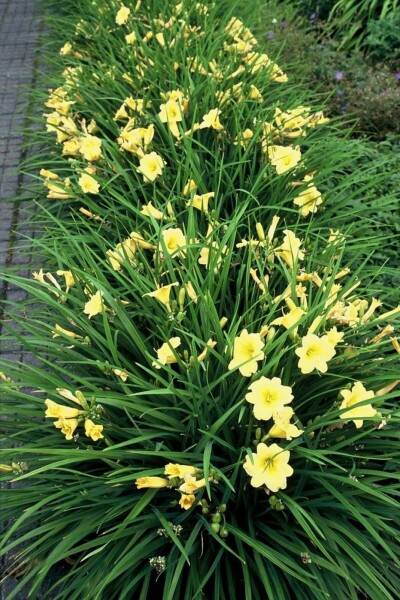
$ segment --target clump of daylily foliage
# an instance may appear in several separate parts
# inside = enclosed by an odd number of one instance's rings
[[[351,170],[352,155],[320,108],[289,81],[281,65],[276,64],[230,2],[70,2],[75,9],[61,21],[64,43],[59,51],[64,70],[45,99],[45,146],[31,163],[42,183],[38,211],[46,226],[35,244],[43,259],[31,278],[18,281],[35,299],[23,323],[28,346],[43,363],[42,367],[3,365],[2,379],[10,438],[1,466],[5,479],[23,480],[25,485],[5,492],[5,518],[17,519],[3,535],[3,551],[13,555],[21,579],[15,590],[29,585],[32,597],[43,598],[40,586],[54,564],[65,564],[64,574],[54,581],[56,599],[201,598],[290,599],[328,598],[349,599],[362,592],[373,598],[392,599],[399,595],[396,453],[399,420],[396,407],[400,346],[396,331],[400,309],[383,306],[358,260],[365,242],[353,241],[351,229],[359,215],[351,209],[353,196],[368,193],[368,181]]]

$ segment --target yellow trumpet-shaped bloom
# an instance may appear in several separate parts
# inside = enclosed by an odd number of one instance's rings
[[[155,291],[144,294],[143,296],[147,296],[152,297],[156,299],[163,304],[169,309],[170,296],[171,288],[178,285],[176,281],[174,283],[159,287]]]
[[[275,167],[277,174],[282,174],[289,170],[293,168],[300,162],[301,158],[301,150],[292,146],[269,145],[267,148],[267,153],[272,165]]]
[[[244,329],[239,336],[235,337],[233,353],[233,357],[228,366],[228,370],[232,370],[238,367],[241,374],[247,377],[257,372],[258,367],[257,362],[263,359],[264,355],[263,351],[264,343],[258,333],[254,334],[249,334],[246,328]]]
[[[117,25],[122,25],[126,24],[129,17],[130,13],[131,12],[129,8],[123,5],[122,4],[116,15],[115,21]]]
[[[92,135],[88,135],[80,139],[80,146],[79,150],[82,155],[87,161],[92,162],[99,160],[101,156],[101,149],[102,143],[101,139]]]
[[[78,409],[57,404],[57,403],[49,399],[46,399],[45,402],[47,409],[44,416],[49,417],[67,419],[74,418],[84,413],[84,411]]]
[[[102,291],[97,291],[94,295],[90,296],[89,300],[85,304],[83,312],[88,315],[89,319],[98,314],[105,312],[105,307],[102,298]]]
[[[187,245],[186,237],[183,232],[180,228],[170,228],[162,232],[162,235],[166,251],[170,254],[173,254],[177,252],[182,250],[183,247]],[[160,245],[160,250],[163,251],[162,245]]]
[[[181,343],[181,339],[178,337],[172,337],[169,341],[164,343],[157,351],[157,356],[158,362],[155,362],[152,363],[155,368],[162,368],[158,363],[164,365],[170,364],[178,362],[176,356],[173,350],[179,347]]]
[[[169,463],[165,466],[164,473],[167,477],[168,475],[169,479],[177,477],[183,479],[187,475],[195,475],[198,469],[195,467],[188,465],[184,465],[173,463]]]
[[[291,328],[297,324],[305,313],[300,307],[294,306],[291,310],[282,317],[280,317],[271,322],[271,325],[281,325],[287,329]]]
[[[354,423],[357,429],[362,427],[364,418],[373,417],[377,414],[376,409],[370,404],[365,404],[365,401],[374,398],[375,395],[373,391],[368,391],[361,382],[356,382],[350,390],[346,389],[340,391],[340,395],[344,398],[339,408],[342,409],[349,409],[340,414],[340,418],[346,420],[352,420]]]
[[[79,423],[78,419],[72,418],[65,419],[61,418],[54,422],[54,426],[59,429],[65,436],[67,440],[72,440],[75,431]]]
[[[153,182],[158,177],[162,175],[162,171],[165,165],[164,161],[156,152],[152,152],[149,154],[145,154],[140,160],[140,165],[137,169],[137,172],[142,174],[145,181],[149,181]]]
[[[245,397],[248,402],[254,405],[254,415],[257,419],[264,420],[268,420],[272,418],[273,414],[280,411],[293,400],[293,396],[291,387],[282,385],[280,378],[276,377],[270,379],[263,376],[258,380],[252,383],[249,387],[250,392]]]
[[[267,486],[272,492],[276,492],[280,489],[285,489],[287,486],[287,478],[293,474],[293,468],[288,464],[290,457],[290,452],[281,448],[275,443],[268,446],[261,442],[257,447],[257,452],[252,454],[252,459],[248,455],[243,467],[246,472],[251,478],[250,484],[254,487]]]
[[[213,109],[204,115],[199,127],[201,129],[207,128],[211,128],[217,131],[221,131],[224,129],[219,119],[219,116],[222,110],[218,109]]]
[[[286,264],[290,267],[294,266],[296,260],[304,260],[304,252],[300,249],[301,245],[301,240],[296,237],[294,233],[290,230],[284,230],[284,240],[283,244],[275,249],[275,253],[282,258]]]
[[[269,431],[268,434],[269,437],[275,437],[283,439],[290,440],[299,436],[304,432],[295,425],[289,422],[294,414],[294,410],[290,407],[286,407],[273,415],[274,424]]]
[[[82,191],[86,194],[98,194],[100,190],[100,185],[92,175],[88,173],[82,173],[78,180],[78,184]]]
[[[196,500],[196,498],[194,494],[186,494],[182,493],[179,502],[179,504],[183,509],[188,510],[193,504]]]
[[[103,429],[103,425],[99,425],[94,423],[91,419],[86,419],[84,424],[86,436],[91,438],[94,442],[95,441],[104,437],[102,434]]]
[[[161,477],[151,476],[146,477],[141,477],[136,479],[135,482],[138,489],[149,488],[159,489],[161,488],[168,487],[169,483],[167,479]]]
[[[311,213],[316,213],[320,204],[322,204],[323,200],[321,194],[317,188],[313,185],[309,185],[308,187],[299,193],[299,195],[294,198],[293,203],[299,207],[299,212],[302,216],[307,217]]]
[[[311,373],[315,368],[322,373],[326,373],[328,369],[327,362],[332,359],[336,352],[334,346],[329,339],[327,335],[320,337],[314,334],[310,334],[302,337],[302,346],[294,351],[300,359],[298,364],[299,368],[303,374]]]

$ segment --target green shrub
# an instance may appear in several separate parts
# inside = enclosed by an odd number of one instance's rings
[[[325,20],[327,19],[335,4],[335,0],[298,0],[296,4],[299,15],[306,17],[312,21],[316,19],[321,20]]]
[[[280,10],[270,2],[264,5],[262,24],[259,29],[266,37],[267,50],[280,55],[282,61],[286,64],[288,75],[294,77],[327,104],[330,116],[343,116],[354,135],[365,136],[378,140],[386,139],[387,134],[400,134],[400,89],[395,60],[378,63],[369,59],[361,51],[354,51],[349,54],[339,49],[339,42],[325,36],[323,28],[320,32],[294,15],[292,5],[280,4]],[[272,19],[278,14],[280,18],[273,24]]]
[[[338,51],[336,44],[328,41],[319,46],[319,60],[314,62],[314,80],[324,86],[325,90],[330,92],[329,103],[331,110],[331,114],[342,115],[349,115],[355,133],[364,134],[373,139],[384,139],[387,133],[400,133],[400,89],[398,79],[391,69],[385,64],[373,64],[367,61],[361,52],[353,52],[350,56]]]
[[[394,43],[395,47],[398,47],[399,14],[398,10],[399,6],[398,0],[297,0],[294,4],[297,14],[315,25],[317,29],[322,29],[324,35],[333,37],[338,43],[341,49],[348,51],[370,46],[370,40],[372,40],[372,45],[379,54],[379,59],[394,58],[390,54],[390,44]],[[280,4],[285,5],[284,1]]]
[[[353,49],[359,49],[364,46],[369,24],[373,21],[387,18],[388,15],[395,14],[399,6],[398,0],[337,0],[329,16],[328,21],[335,36],[339,39],[341,48],[348,50]]]
[[[368,34],[365,41],[366,51],[371,57],[380,61],[386,61],[393,62],[400,59],[400,12],[386,14],[383,18],[369,21],[367,31]]]
[[[54,565],[66,562],[69,570],[54,585],[55,600],[120,600],[220,598],[258,600],[313,599],[355,600],[361,594],[389,600],[399,597],[398,552],[398,406],[396,390],[400,347],[396,337],[400,308],[378,299],[385,266],[372,267],[365,257],[366,245],[372,250],[382,242],[371,237],[369,214],[385,175],[363,160],[365,148],[339,135],[336,123],[328,123],[306,88],[290,80],[232,13],[239,3],[146,3],[81,0],[70,17],[54,19],[53,32],[62,54],[51,58],[63,74],[52,76],[43,130],[35,140],[45,148],[30,161],[41,187],[37,197],[43,234],[34,241],[39,266],[31,279],[4,274],[31,294],[20,317],[21,341],[41,362],[41,366],[2,363],[1,389],[6,428],[1,454],[3,479],[25,485],[3,490],[3,515],[12,525],[2,535],[0,554],[14,553],[12,568],[21,574],[10,600],[27,584],[32,598],[44,598],[39,587]],[[393,207],[391,194],[380,203],[381,214]]]

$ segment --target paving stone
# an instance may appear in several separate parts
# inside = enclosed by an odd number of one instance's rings
[[[0,0],[0,246],[0,361],[15,365],[22,360],[24,364],[37,366],[37,362],[29,353],[24,350],[16,337],[21,331],[20,325],[12,320],[13,311],[18,311],[19,304],[27,298],[26,292],[7,282],[1,275],[1,271],[7,263],[18,270],[22,276],[31,276],[27,268],[33,258],[22,251],[22,247],[27,247],[26,237],[33,237],[32,214],[26,204],[18,201],[6,202],[19,198],[21,194],[20,185],[29,182],[28,178],[18,174],[17,167],[28,151],[24,146],[23,131],[29,122],[27,112],[29,108],[27,93],[34,81],[34,71],[35,57],[40,29],[40,0]],[[0,600],[6,600],[18,584],[18,578],[10,577],[0,587]],[[0,573],[4,573],[14,565],[12,553],[0,560]],[[55,580],[50,578],[39,594],[41,598],[52,598],[46,592]],[[16,600],[26,600],[29,594],[29,589],[25,588],[12,597]],[[1,315],[4,299],[12,303],[7,314]]]

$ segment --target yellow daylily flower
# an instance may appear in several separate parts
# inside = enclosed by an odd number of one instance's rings
[[[224,129],[219,119],[219,115],[221,114],[221,109],[212,109],[204,115],[199,127],[201,129],[207,128],[211,128],[217,131],[221,131]]]
[[[302,346],[294,351],[300,359],[298,364],[299,368],[303,374],[311,373],[315,368],[322,373],[326,373],[328,369],[327,362],[332,359],[336,352],[335,348],[329,340],[327,335],[320,337],[314,334],[310,334],[302,337]]]
[[[268,433],[268,437],[275,437],[288,440],[289,441],[295,438],[300,436],[305,431],[298,429],[296,425],[290,423],[290,419],[294,416],[294,410],[290,407],[285,407],[277,413],[273,414],[274,425],[271,428]]]
[[[193,198],[186,203],[186,206],[191,206],[196,209],[200,211],[208,212],[208,204],[210,199],[215,197],[215,192],[210,192],[200,195],[194,194]]]
[[[170,296],[171,288],[179,284],[175,281],[174,283],[159,287],[155,291],[146,293],[142,296],[147,296],[152,297],[156,299],[163,304],[170,310],[169,298]]]
[[[133,44],[137,41],[137,37],[135,32],[131,32],[131,33],[126,35],[125,38],[125,39],[128,44]]]
[[[144,215],[147,216],[152,217],[157,220],[162,220],[160,219],[166,218],[165,217],[164,213],[157,209],[153,206],[152,202],[149,202],[149,203],[143,206],[140,212]]]
[[[164,160],[154,151],[149,154],[145,154],[140,160],[140,166],[135,170],[143,175],[144,181],[149,181],[153,182],[158,177],[162,175],[162,171],[165,165]]]
[[[111,249],[106,252],[109,261],[112,267],[116,271],[120,271],[124,262],[124,261],[128,261],[132,266],[136,266],[135,254],[137,250],[137,245],[135,240],[130,237],[116,245],[115,249]]]
[[[94,316],[101,313],[105,312],[106,309],[103,302],[102,297],[103,295],[101,291],[97,291],[94,295],[91,295],[89,299],[86,303],[84,307],[84,313],[88,315],[89,319]]]
[[[248,377],[255,373],[258,369],[257,361],[263,360],[264,356],[263,349],[265,344],[258,333],[252,334],[248,333],[247,329],[243,329],[239,336],[235,337],[234,344],[233,357],[228,366],[228,371],[239,367],[240,372],[243,376]]]
[[[80,152],[84,158],[90,162],[93,162],[99,160],[101,156],[101,152],[102,140],[95,136],[91,135],[87,135],[87,136],[80,138]]]
[[[270,379],[263,376],[260,379],[252,383],[249,387],[250,392],[246,394],[245,399],[250,403],[254,405],[253,411],[256,418],[260,420],[268,420],[272,418],[273,414],[280,411],[293,400],[292,387],[282,385],[280,378],[274,377]]]
[[[360,382],[356,382],[350,390],[346,389],[340,391],[340,395],[344,398],[339,408],[342,409],[349,409],[339,415],[341,419],[353,421],[357,429],[362,427],[364,418],[373,417],[377,414],[377,410],[370,404],[365,404],[365,400],[373,399],[375,395],[373,391],[367,391],[363,384]]]
[[[103,429],[103,425],[99,425],[94,423],[91,419],[86,419],[84,424],[86,436],[91,438],[94,442],[104,437],[102,433]]]
[[[136,479],[135,482],[138,489],[148,488],[159,489],[166,487],[168,487],[169,483],[167,479],[159,477],[151,476],[146,477],[141,477]]]
[[[65,280],[65,284],[67,289],[67,291],[77,283],[73,274],[70,270],[57,270],[56,273],[60,276],[64,276]]]
[[[122,4],[116,15],[115,21],[117,25],[122,25],[126,24],[127,21],[131,12],[129,8],[123,5]]]
[[[78,409],[57,404],[57,403],[49,399],[46,399],[45,402],[47,409],[45,413],[45,417],[59,418],[66,419],[75,418],[80,415],[84,413],[84,411]]]
[[[290,457],[290,452],[281,448],[275,443],[268,446],[264,443],[260,443],[257,447],[257,452],[252,454],[252,461],[248,455],[243,467],[247,474],[251,476],[250,484],[254,487],[267,486],[272,492],[276,492],[280,489],[285,489],[287,486],[287,478],[293,474],[293,468],[288,464]]]
[[[185,510],[188,510],[193,504],[196,500],[196,499],[195,495],[191,494],[181,494],[181,497],[179,501],[179,505]]]
[[[157,356],[158,362],[153,361],[152,366],[158,369],[162,368],[159,363],[162,365],[172,364],[178,362],[173,350],[179,347],[181,343],[181,339],[178,337],[172,337],[169,341],[164,343],[157,351]]]
[[[187,475],[195,475],[198,470],[197,468],[189,465],[184,465],[173,463],[169,463],[165,466],[164,473],[171,479],[177,477],[183,479]]]
[[[78,184],[83,192],[86,194],[90,193],[91,194],[98,194],[100,189],[100,185],[92,175],[86,172],[83,172],[78,180]]]
[[[275,167],[277,174],[282,174],[289,170],[293,168],[300,162],[301,158],[301,153],[300,149],[290,146],[268,145],[267,148],[267,153],[272,165]]]
[[[283,259],[289,267],[293,267],[296,260],[304,260],[304,251],[300,250],[301,244],[301,240],[298,239],[292,231],[288,230],[284,230],[284,241],[282,245],[276,248],[274,252]]]
[[[182,248],[187,245],[186,237],[183,232],[180,228],[170,228],[162,232],[162,235],[166,251],[171,255],[179,251],[183,251]],[[160,243],[160,251],[163,251],[163,247]]]
[[[304,310],[297,306],[293,306],[290,311],[283,316],[278,318],[271,322],[271,325],[281,325],[287,329],[294,327],[301,319],[304,314],[306,314]],[[296,330],[297,332],[297,327]]]
[[[316,213],[319,205],[323,202],[321,194],[318,189],[314,185],[310,185],[304,190],[299,193],[299,195],[294,198],[293,203],[299,207],[299,212],[303,217],[307,217],[311,213]]]
[[[186,184],[182,192],[184,196],[190,196],[190,195],[192,191],[196,191],[198,186],[197,186],[196,182],[192,179],[189,179]]]
[[[72,440],[75,431],[79,424],[78,419],[71,418],[67,419],[61,418],[54,422],[54,426],[59,429],[65,436],[67,440]]]

